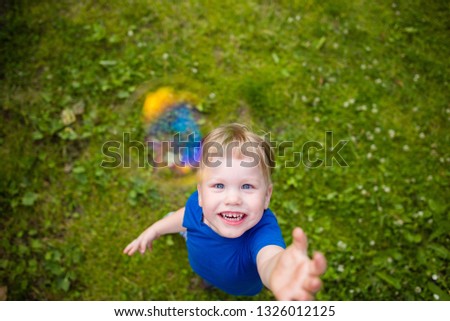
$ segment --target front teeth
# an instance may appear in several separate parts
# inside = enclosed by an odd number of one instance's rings
[[[222,217],[226,219],[227,220],[233,221],[237,221],[241,220],[244,216],[244,214],[228,214],[222,213]]]

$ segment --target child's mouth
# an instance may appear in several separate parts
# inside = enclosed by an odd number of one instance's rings
[[[221,212],[223,213],[219,213],[219,215],[226,223],[234,225],[240,224],[245,218],[247,215],[243,213],[233,212]]]

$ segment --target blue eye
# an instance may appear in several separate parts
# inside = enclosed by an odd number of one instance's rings
[[[215,183],[214,187],[219,189],[223,189],[224,188],[224,184],[220,183],[216,184]]]
[[[252,185],[248,184],[244,184],[242,187],[242,189],[251,189],[254,187]]]

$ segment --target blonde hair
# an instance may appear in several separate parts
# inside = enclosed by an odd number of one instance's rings
[[[238,158],[248,157],[253,158],[254,162],[248,163],[248,166],[260,166],[264,177],[267,183],[271,183],[271,175],[275,165],[274,154],[269,143],[253,132],[247,126],[237,123],[230,123],[232,124],[223,125],[210,132],[202,141],[201,146],[201,155],[200,170],[205,167],[210,167],[215,165],[211,164],[209,158],[231,156]]]

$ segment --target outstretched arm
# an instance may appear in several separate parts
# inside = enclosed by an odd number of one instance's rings
[[[183,207],[178,210],[171,215],[165,217],[155,223],[148,228],[137,238],[127,245],[123,252],[124,254],[133,255],[138,249],[142,255],[147,249],[152,250],[152,244],[154,240],[158,238],[162,235],[175,233],[187,230],[182,226],[185,208]]]
[[[278,300],[312,300],[316,292],[320,290],[322,284],[320,278],[326,269],[326,261],[324,256],[320,253],[315,253],[311,260],[307,255],[307,238],[303,231],[299,228],[293,229],[293,243],[285,250],[278,246],[272,245],[267,246],[260,250],[257,256],[257,263],[258,271],[263,282],[273,293]]]

